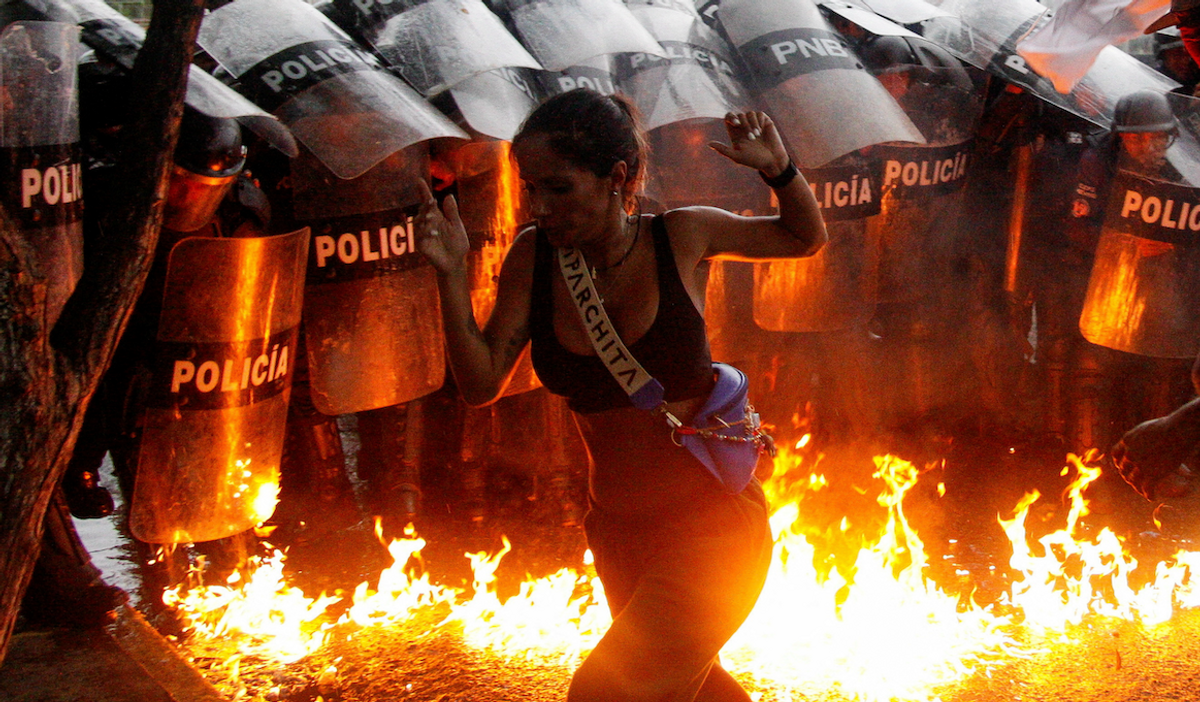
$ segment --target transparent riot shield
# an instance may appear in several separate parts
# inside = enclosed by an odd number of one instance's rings
[[[468,257],[470,272],[470,293],[475,319],[482,329],[495,305],[500,269],[522,223],[529,220],[518,173],[511,157],[511,144],[506,141],[487,140],[470,142],[455,150],[452,156],[460,214],[471,241],[471,251]],[[513,376],[504,394],[508,396],[536,389],[542,386],[533,370],[527,349],[519,360]]]
[[[747,94],[737,79],[730,48],[719,35],[705,24],[691,5],[679,3],[664,4],[649,0],[633,0],[629,3],[633,14],[662,47],[663,55],[652,53],[627,53],[615,57],[618,86],[633,98],[642,114],[643,128],[649,131],[680,121],[699,118],[722,119],[727,112],[745,109]]]
[[[769,214],[774,212],[771,203],[772,192],[764,184],[756,171],[736,164],[712,150],[707,144],[712,141],[729,142],[723,120],[693,119],[673,122],[650,131],[648,135],[651,156],[647,165],[646,196],[666,209],[692,205],[708,205],[743,214]]]
[[[475,75],[504,67],[522,67],[540,69],[540,65],[509,32],[498,17],[480,0],[334,0],[342,18],[353,26],[347,27],[370,43],[405,80],[426,97],[436,95]]]
[[[1196,138],[1200,117],[1200,101],[1182,96],[1171,96],[1180,127],[1180,137],[1167,151],[1167,134],[1140,154],[1123,153],[1108,189],[1105,215],[1079,323],[1083,336],[1092,343],[1125,352],[1164,358],[1194,358],[1200,348],[1200,179],[1195,178],[1200,165],[1200,140]]]
[[[634,17],[627,6],[618,0],[506,0],[510,17],[520,39],[546,70],[556,72],[581,64],[597,56],[620,53],[643,53],[662,56],[664,52],[655,39]]]
[[[812,0],[723,0],[720,9],[720,22],[748,69],[747,85],[775,121],[791,146],[792,157],[804,168],[817,168],[853,151],[884,142],[922,142],[920,133],[879,82],[867,72],[845,41],[831,29]]]
[[[169,258],[151,387],[147,401],[130,521],[133,536],[148,543],[182,543],[215,540],[244,531],[269,518],[275,508],[303,292],[304,266],[310,233],[306,229],[288,234],[257,238],[186,238],[174,246]]]
[[[317,10],[300,0],[237,0],[206,15],[197,42],[237,80],[235,88],[255,104],[278,117],[325,166],[340,178],[357,178],[392,153],[418,142],[439,137],[467,137],[463,132],[395,76],[382,69],[375,56],[361,47]]]
[[[651,157],[647,164],[647,196],[665,208],[699,204],[759,213],[769,210],[769,190],[763,187],[755,173],[713,152],[707,145],[712,140],[728,141],[722,118],[729,112],[745,110],[749,97],[736,78],[731,48],[689,5],[656,3],[651,0],[636,0],[630,4],[634,15],[661,44],[666,55],[627,53],[614,57],[617,83],[638,105],[649,137]]]
[[[512,140],[527,115],[533,110],[537,103],[534,87],[536,80],[531,70],[522,68],[501,68],[473,76],[458,83],[448,91],[466,122],[472,129],[487,137],[503,140]]]
[[[288,129],[274,118],[219,81],[195,66],[190,69],[185,103],[209,117],[235,119],[279,150],[293,158],[297,153],[295,141]],[[83,42],[127,71],[132,69],[138,53],[144,44],[145,32],[141,27],[112,8],[101,0],[61,0],[78,13]]]
[[[34,251],[34,274],[46,283],[46,325],[53,325],[83,272],[82,208],[82,156],[79,144],[78,109],[76,88],[78,29],[74,25],[58,22],[13,22],[0,30],[0,85],[4,102],[0,114],[0,152],[8,186],[4,188],[4,205],[9,217]]]
[[[435,274],[415,248],[411,217],[420,201],[417,184],[429,171],[428,152],[422,144],[395,153],[363,175],[351,180],[339,180],[308,153],[293,161],[294,205],[297,219],[312,228],[303,318],[313,404],[322,414],[335,415],[387,407],[421,397],[443,386],[445,370],[442,333]]]
[[[1115,47],[1105,47],[1089,71],[1068,94],[1057,93],[1051,81],[1035,73],[1016,51],[1016,43],[1041,22],[1047,21],[1046,7],[1033,0],[1009,0],[999,3],[988,0],[940,0],[936,5],[951,15],[932,18],[921,23],[921,34],[972,65],[1026,89],[1045,101],[1101,126],[1107,126],[1111,121],[1115,105],[1121,96],[1144,88],[1164,92],[1179,87],[1176,83]]]
[[[877,302],[898,302],[921,298],[942,287],[963,219],[963,187],[969,174],[974,137],[981,111],[981,98],[960,81],[961,70],[914,69],[905,86],[898,100],[922,130],[926,140],[925,145],[887,144],[878,146],[873,152],[884,162],[881,189],[881,213],[870,222],[872,237],[878,246]]]
[[[546,71],[538,74],[539,85],[544,95],[551,96],[578,88],[586,88],[609,96],[617,91],[612,57],[605,55],[591,58],[561,71],[553,72]]]
[[[758,326],[769,331],[822,332],[851,328],[866,322],[874,310],[877,251],[868,232],[868,218],[878,214],[881,208],[880,188],[883,165],[878,159],[852,153],[823,169],[805,169],[804,175],[817,199],[827,228],[828,242],[817,254],[809,258],[756,264],[753,314]]]
[[[852,4],[848,1],[838,0],[817,0],[818,4],[827,11],[862,28],[872,35],[881,36],[921,36],[905,27],[902,23],[884,16],[861,4]],[[933,7],[926,5],[936,13],[945,14]],[[922,12],[922,19],[927,19]]]
[[[907,26],[920,23],[938,17],[949,16],[949,13],[923,0],[843,0],[821,0],[820,4],[837,12],[836,7],[850,5],[864,9],[898,24]],[[854,21],[852,17],[846,17]]]

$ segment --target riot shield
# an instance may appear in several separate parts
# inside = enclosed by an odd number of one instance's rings
[[[1200,162],[1200,143],[1195,136],[1200,120],[1200,101],[1182,96],[1170,96],[1181,128],[1180,137],[1162,158],[1156,154],[1139,160],[1123,153],[1107,193],[1105,215],[1079,323],[1083,335],[1089,342],[1121,351],[1162,358],[1194,358],[1200,348],[1200,179],[1195,178]],[[1187,164],[1186,170],[1175,166]]]
[[[616,93],[616,87],[612,57],[605,55],[592,58],[557,72],[542,72],[538,74],[539,82],[543,94],[551,96],[578,88],[586,88],[608,95]]]
[[[880,214],[872,219],[870,227],[879,246],[877,291],[877,302],[899,302],[919,298],[939,289],[949,269],[949,260],[962,220],[963,188],[969,173],[974,136],[982,110],[980,97],[957,80],[962,71],[921,69],[923,76],[912,76],[899,101],[927,137],[925,145],[887,144],[876,147],[875,153],[883,162]]]
[[[649,0],[633,0],[629,3],[633,14],[663,48],[663,55],[648,53],[626,53],[615,57],[617,83],[634,100],[642,114],[643,128],[648,131],[683,120],[703,118],[722,119],[727,112],[745,109],[747,95],[736,78],[731,52],[725,41],[703,22],[690,4],[665,4]]]
[[[5,104],[0,111],[0,146],[7,183],[4,202],[9,218],[33,250],[33,274],[46,283],[46,325],[53,326],[83,272],[82,209],[82,155],[80,150],[76,83],[78,44],[78,29],[74,25],[58,22],[18,21],[0,30],[0,86]]]
[[[524,120],[537,104],[534,88],[536,80],[529,69],[517,68],[501,68],[473,76],[458,83],[448,91],[466,122],[472,129],[485,136],[503,140],[512,140]]]
[[[618,0],[507,0],[510,17],[520,39],[546,71],[559,72],[598,56],[619,53],[641,53],[662,56],[664,52],[655,39],[634,17],[626,6]]]
[[[949,13],[923,0],[846,0],[842,2],[838,0],[822,0],[820,4],[831,9],[838,5],[850,4],[867,10],[898,24],[907,26],[920,23],[938,17],[949,16]],[[854,22],[854,18],[846,17]]]
[[[471,241],[471,251],[468,257],[471,302],[477,323],[483,328],[495,305],[500,269],[522,223],[529,220],[520,184],[519,175],[511,158],[511,143],[504,141],[473,141],[455,150],[453,160],[460,213]],[[527,349],[520,358],[504,395],[509,396],[536,389],[542,385],[533,370]]]
[[[920,36],[906,28],[904,24],[920,22],[931,17],[948,14],[917,0],[916,1],[930,10],[933,14],[916,11],[920,8],[908,7],[899,8],[898,16],[911,18],[904,22],[881,15],[861,1],[856,3],[839,0],[817,0],[818,4],[827,11],[860,27],[871,34],[878,36]],[[918,16],[921,19],[910,19]]]
[[[779,126],[799,166],[814,169],[850,152],[884,142],[922,142],[920,133],[879,82],[865,70],[845,41],[829,27],[812,0],[723,0],[720,11],[720,21],[748,68],[748,86]]]
[[[237,0],[206,15],[197,42],[237,80],[235,87],[255,104],[278,117],[325,166],[340,178],[356,178],[392,153],[418,142],[439,137],[465,138],[465,134],[402,82],[381,68],[375,56],[360,47],[316,9],[298,0]]]
[[[828,242],[818,253],[809,258],[756,264],[753,314],[757,326],[770,331],[821,332],[852,328],[868,321],[874,310],[877,247],[873,245],[867,227],[868,218],[878,214],[881,208],[880,186],[884,166],[878,159],[852,153],[826,168],[805,170],[804,175],[816,197],[827,228]]]
[[[1045,7],[1034,0],[1007,0],[1000,4],[988,0],[941,0],[935,4],[952,16],[935,17],[922,23],[921,35],[942,46],[966,62],[1030,91],[1041,99],[1101,126],[1107,126],[1111,121],[1116,102],[1122,96],[1140,89],[1150,89],[1166,93],[1179,85],[1115,47],[1106,47],[1088,72],[1068,94],[1057,93],[1051,81],[1034,72],[1016,50],[1017,42],[1039,24],[1048,20]]]
[[[691,119],[661,126],[647,133],[651,156],[647,164],[646,196],[666,209],[692,205],[708,205],[743,214],[773,214],[771,190],[764,185],[756,171],[736,164],[712,150],[707,144],[712,141],[729,142],[723,120]]]
[[[258,238],[186,238],[174,246],[169,258],[152,380],[147,406],[129,523],[135,538],[150,543],[182,543],[214,540],[242,532],[269,518],[275,507],[303,293],[303,273],[310,232],[306,229],[288,234]]]
[[[193,65],[189,73],[185,103],[204,114],[216,118],[234,118],[276,148],[292,158],[298,153],[294,138],[285,126],[215,78]],[[83,42],[127,71],[132,70],[137,55],[144,43],[145,33],[141,27],[112,8],[101,0],[62,0],[78,13]]]
[[[507,30],[499,18],[480,0],[333,0],[341,16],[352,25],[349,29],[371,44],[400,75],[422,94],[428,97],[441,93],[468,78],[485,72],[507,67],[542,68]]]
[[[428,152],[422,144],[395,153],[357,179],[339,180],[307,152],[293,162],[295,217],[312,228],[303,318],[313,404],[322,414],[335,415],[387,407],[421,397],[443,386],[444,377],[443,341],[435,274],[415,248],[411,217],[420,201],[416,183],[428,174]]]

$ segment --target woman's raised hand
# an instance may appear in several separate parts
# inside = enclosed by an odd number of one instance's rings
[[[469,240],[459,214],[456,201],[452,195],[445,198],[443,209],[439,207],[427,183],[421,180],[420,185],[423,201],[414,219],[414,230],[417,250],[442,274],[464,270],[465,257],[469,249]]]
[[[725,124],[730,140],[730,145],[715,141],[708,144],[711,148],[737,163],[761,171],[769,176],[775,176],[785,170],[790,159],[772,119],[763,112],[753,111],[751,112],[728,113],[725,117]]]

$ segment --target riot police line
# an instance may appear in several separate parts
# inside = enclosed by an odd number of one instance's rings
[[[976,263],[997,280],[1005,267],[973,248],[1002,233],[971,217],[975,197],[1005,198],[972,187],[981,149],[1016,154],[1013,144],[977,139],[1014,70],[1008,40],[1029,18],[972,26],[980,12],[901,23],[853,4],[804,0],[722,0],[702,14],[689,3],[650,0],[525,3],[442,0],[407,2],[235,0],[209,12],[197,39],[207,71],[195,79],[171,194],[178,218],[168,218],[146,299],[98,413],[120,413],[121,425],[99,438],[126,463],[134,536],[153,545],[207,541],[238,535],[272,516],[276,498],[296,499],[287,518],[298,524],[341,512],[343,527],[361,518],[340,437],[353,416],[364,438],[358,459],[374,513],[391,509],[400,521],[420,515],[422,447],[438,442],[456,447],[435,456],[481,472],[502,443],[487,427],[505,425],[499,409],[460,410],[451,430],[431,425],[446,378],[434,278],[414,249],[409,214],[417,203],[415,181],[433,179],[440,194],[457,192],[472,241],[476,314],[486,315],[498,259],[526,214],[503,145],[540,95],[580,87],[628,92],[642,111],[654,150],[643,207],[650,210],[697,203],[744,212],[769,212],[770,192],[707,151],[725,113],[758,105],[773,114],[830,223],[831,244],[811,260],[715,264],[708,295],[715,356],[750,355],[749,368],[814,369],[841,393],[820,398],[856,434],[878,432],[947,403],[972,404],[954,388],[978,369],[962,367],[958,346],[986,343],[953,327],[975,328],[953,304],[970,293],[958,268]],[[1136,292],[1173,325],[1169,341],[1131,316],[1092,322],[1093,340],[1128,354],[1195,356],[1195,342],[1182,341],[1200,319],[1184,302],[1182,276],[1190,270],[1200,156],[1188,127],[1192,104],[1177,99],[1172,177],[1125,170],[1105,192],[1103,236],[1153,240],[1178,249],[1165,269],[1145,245],[1099,248],[1086,308],[1113,310],[1111,282],[1128,273],[1131,254],[1153,290]],[[62,155],[22,163],[8,178],[22,205],[61,208],[103,188],[105,154],[93,150],[83,161]],[[94,55],[81,74],[118,82],[140,45],[137,31],[87,0],[40,0],[74,14]],[[1035,80],[1020,78],[1041,109],[1060,110],[1088,133],[1106,133],[1119,98],[1142,89],[1169,89],[1171,82],[1108,54],[1109,77],[1091,93],[1108,102],[1090,113],[1079,99],[1044,99]],[[44,216],[26,227],[48,247],[81,252],[84,227],[71,213]],[[570,446],[557,401],[538,394],[557,472],[587,459]],[[486,476],[463,473],[474,520],[486,514]],[[72,23],[13,21],[6,34],[54,23],[63,57],[71,53]],[[584,500],[577,483],[555,474],[567,522]],[[81,135],[68,129],[34,143],[4,143],[8,149],[76,145]],[[1016,268],[1038,250],[1025,235],[1006,238]],[[810,388],[788,388],[767,403],[788,414]],[[78,269],[46,272],[65,296]],[[1118,224],[1117,218],[1172,231],[1168,236]],[[73,86],[58,87],[64,112],[74,109]],[[539,387],[530,370],[513,395]],[[579,7],[600,25],[578,23]],[[562,22],[535,22],[535,10]]]

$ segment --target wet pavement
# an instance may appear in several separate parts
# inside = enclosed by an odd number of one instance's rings
[[[287,667],[244,659],[238,685],[227,685],[229,652],[210,645],[179,647],[159,634],[135,609],[126,608],[117,624],[103,631],[40,630],[19,632],[0,674],[0,699],[54,702],[136,700],[218,701],[246,697],[312,702],[319,697],[345,702],[554,700],[564,698],[571,667],[503,658],[468,647],[453,631],[421,618],[332,643],[314,655]],[[1179,614],[1169,625],[1148,632],[1133,624],[1111,622],[1078,628],[1071,637],[1033,658],[1017,660],[941,692],[943,702],[1168,700],[1190,702],[1200,699],[1200,612]],[[1008,558],[995,518],[1008,513],[1025,491],[1036,487],[1046,496],[1030,518],[1053,529],[1063,517],[1061,454],[1038,444],[992,440],[959,442],[949,449],[941,466],[927,471],[904,503],[910,518],[925,540],[935,578],[949,582],[955,569],[970,569],[979,596],[1006,586],[998,571],[989,583],[985,574]],[[538,498],[536,471],[498,466],[492,480],[488,520],[475,524],[454,509],[453,480],[432,476],[418,533],[427,539],[424,566],[443,583],[463,587],[471,578],[464,552],[497,552],[502,534],[515,544],[499,575],[505,592],[529,574],[538,578],[565,565],[576,567],[583,548],[581,529],[556,525],[555,504]],[[354,528],[290,544],[288,578],[311,595],[354,586],[386,566],[386,555],[366,519]],[[1158,514],[1162,527],[1153,530],[1149,505],[1109,479],[1089,524],[1109,523],[1145,556],[1164,559],[1177,546],[1190,548],[1200,534],[1200,494]],[[872,447],[826,451],[821,470],[846,488],[806,502],[808,517],[834,519],[874,504],[874,494],[854,488],[868,485]],[[106,581],[128,590],[137,608],[153,618],[133,554],[115,519],[76,523]],[[846,698],[836,688],[789,695],[748,678],[742,681],[764,701],[843,702]]]
[[[151,625],[133,604],[118,608],[115,621],[103,629],[75,629],[34,626],[21,619],[0,672],[0,698],[6,702],[214,702],[223,702],[227,699],[180,653],[178,648]],[[140,582],[129,552],[128,540],[120,534],[115,518],[75,521],[75,526],[106,582],[127,591],[136,605]],[[103,479],[119,502],[120,497],[107,459]]]
[[[13,636],[8,654],[0,671],[0,699],[10,702],[222,702],[227,699],[180,655],[176,647],[155,631],[135,609],[125,606],[118,611],[117,621],[104,629],[36,629],[21,631]]]

